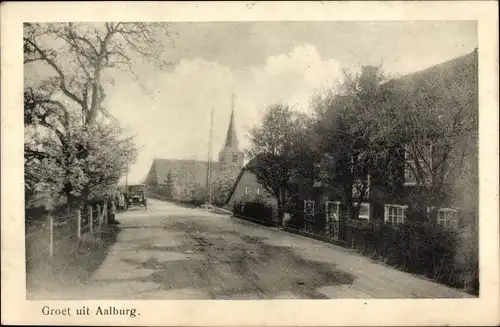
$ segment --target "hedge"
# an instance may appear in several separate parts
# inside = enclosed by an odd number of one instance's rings
[[[479,289],[478,244],[477,229],[472,228],[464,229],[456,229],[446,228],[432,222],[411,222],[403,224],[393,225],[379,221],[370,222],[358,220],[351,220],[346,222],[345,239],[347,246],[358,250],[363,254],[408,272],[426,276],[447,285],[466,289],[469,293],[478,294]]]
[[[354,249],[364,255],[410,273],[422,275],[447,285],[464,289],[470,293],[477,295],[479,291],[478,238],[478,232],[476,227],[472,227],[457,229],[446,228],[433,222],[410,222],[394,225],[378,220],[372,221],[358,220],[341,220],[339,233],[341,244]],[[308,219],[304,215],[303,210],[286,210],[292,214],[285,227],[306,231],[320,236],[325,235],[325,218],[324,213],[317,213]]]

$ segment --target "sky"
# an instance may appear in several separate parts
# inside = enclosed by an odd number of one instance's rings
[[[231,94],[235,94],[235,120],[241,149],[248,148],[249,142],[246,136],[249,129],[259,122],[266,107],[275,103],[287,103],[299,110],[307,111],[310,97],[316,91],[333,87],[339,80],[343,69],[355,69],[362,65],[380,65],[390,75],[399,76],[426,68],[472,51],[478,47],[476,22],[452,21],[447,22],[414,21],[410,22],[253,22],[231,23],[172,23],[170,27],[173,43],[164,54],[172,64],[168,70],[160,70],[149,63],[137,63],[135,70],[145,89],[130,76],[120,72],[111,72],[115,85],[107,85],[104,106],[134,135],[141,151],[135,164],[131,165],[128,178],[130,183],[142,182],[155,158],[171,158],[207,160],[210,113],[213,109],[213,127],[214,133],[213,152],[215,161],[223,143],[231,112]],[[159,35],[160,42],[170,42],[167,37]]]

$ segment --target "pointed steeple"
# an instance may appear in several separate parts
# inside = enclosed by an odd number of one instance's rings
[[[230,120],[225,142],[225,147],[236,148],[238,148],[238,141],[237,137],[235,124],[234,119],[234,95],[233,93],[232,100],[232,108]]]
[[[235,97],[233,93],[232,98],[232,107],[230,120],[228,128],[224,145],[219,154],[219,161],[222,170],[230,168],[234,168],[241,169],[243,165],[244,157],[244,153],[238,149],[238,142],[234,114],[234,101]]]

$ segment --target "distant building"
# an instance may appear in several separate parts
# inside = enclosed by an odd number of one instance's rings
[[[153,161],[144,183],[148,186],[148,194],[152,195],[157,193],[160,188],[166,186],[169,177],[174,188],[173,195],[179,195],[186,191],[186,188],[194,186],[200,188],[206,187],[208,168],[208,161],[177,159],[164,159],[158,158]],[[219,154],[219,162],[211,162],[211,182],[215,181],[223,172],[235,171],[235,179],[237,173],[243,167],[244,153],[240,151],[238,141],[235,124],[234,109],[232,109],[231,116],[224,145]]]
[[[240,151],[238,141],[234,119],[234,109],[231,113],[231,117],[224,145],[219,154],[219,162],[220,170],[235,169],[239,171],[243,166],[244,162],[244,152]]]
[[[252,202],[257,202],[266,204],[271,206],[274,212],[277,212],[277,201],[275,197],[268,192],[258,180],[256,175],[251,170],[252,166],[257,164],[257,159],[254,158],[241,170],[227,199],[227,207],[232,210],[236,204],[237,205]]]

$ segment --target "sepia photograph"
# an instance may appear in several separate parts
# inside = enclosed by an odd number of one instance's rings
[[[478,50],[476,22],[434,22],[279,22],[151,23],[147,22],[59,23],[25,23],[23,28],[24,72],[26,279],[28,299],[138,299],[290,299],[367,298],[459,298],[479,295],[478,236]]]
[[[7,285],[20,311],[33,312],[31,322],[63,324],[98,323],[188,325],[318,325],[353,324],[399,324],[419,312],[412,325],[457,322],[449,314],[483,306],[487,320],[492,318],[499,299],[491,296],[498,284],[498,233],[498,153],[498,89],[498,55],[482,35],[488,27],[477,18],[487,7],[485,3],[468,13],[456,2],[457,12],[432,9],[431,3],[396,4],[392,7],[373,2],[361,16],[358,4],[282,4],[282,14],[270,14],[280,3],[231,3],[221,13],[214,3],[172,3],[141,5],[132,2],[130,6],[76,6],[66,15],[14,11],[15,6],[2,6],[2,13],[18,31],[2,34],[2,70],[13,79],[2,78],[2,93],[18,102],[2,100],[2,257],[2,286]],[[15,20],[5,12],[6,7],[20,16]],[[410,14],[409,7],[422,9],[422,14]],[[476,320],[471,316],[459,321],[464,325]]]

